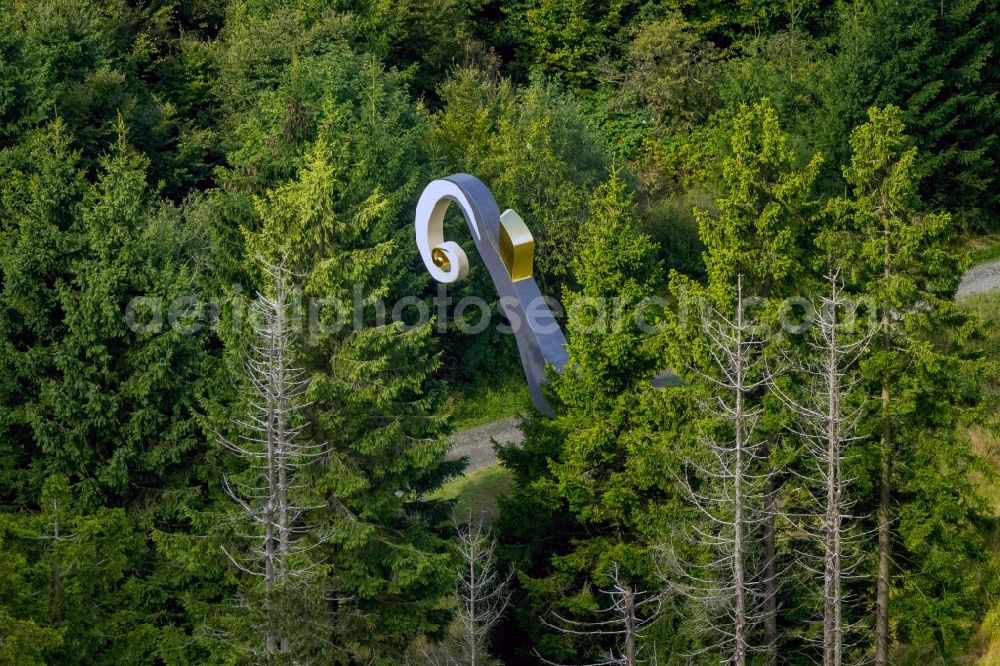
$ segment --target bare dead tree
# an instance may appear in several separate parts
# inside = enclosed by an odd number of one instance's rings
[[[484,666],[489,660],[488,641],[491,631],[500,619],[510,600],[510,581],[513,573],[502,574],[498,569],[494,552],[496,543],[479,521],[471,521],[458,529],[458,550],[461,557],[461,567],[457,584],[458,608],[458,620],[460,627],[459,643],[462,656],[462,664],[470,666]],[[460,663],[452,658],[451,663]]]
[[[236,441],[218,436],[227,449],[250,463],[250,479],[224,477],[224,489],[240,509],[245,531],[239,534],[253,545],[244,552],[234,554],[224,547],[224,552],[240,570],[262,580],[264,589],[264,662],[271,661],[276,653],[291,651],[288,635],[280,635],[279,627],[290,624],[283,616],[282,601],[292,580],[304,577],[312,568],[298,556],[322,541],[311,526],[298,524],[306,508],[294,501],[302,489],[295,483],[298,468],[324,453],[326,447],[303,441],[300,436],[307,423],[301,412],[308,406],[304,399],[307,382],[304,370],[294,363],[294,329],[291,317],[291,274],[282,266],[261,261],[269,281],[269,295],[259,294],[251,305],[254,338],[244,364],[245,379],[251,391],[246,416],[232,419],[241,434]],[[314,537],[308,544],[301,536],[311,531]]]
[[[860,438],[853,435],[862,414],[861,408],[850,408],[847,400],[859,382],[856,366],[872,337],[854,334],[854,322],[843,294],[838,271],[832,271],[826,278],[829,284],[829,294],[822,298],[812,322],[814,335],[808,344],[809,352],[802,354],[783,353],[783,359],[793,372],[806,378],[804,391],[791,395],[774,382],[772,389],[797,417],[793,432],[804,446],[806,455],[815,473],[810,476],[803,476],[816,509],[815,522],[802,525],[819,545],[819,555],[810,558],[811,553],[802,553],[807,568],[819,578],[823,603],[822,648],[824,666],[841,666],[844,660],[845,638],[848,627],[844,615],[844,580],[855,576],[861,564],[860,556],[849,557],[845,552],[849,539],[859,540],[860,535],[849,536],[849,528],[855,519],[850,510],[854,503],[846,493],[853,480],[845,476],[844,469],[849,445]],[[819,560],[811,565],[809,559]]]
[[[663,597],[662,593],[655,595],[638,590],[620,574],[619,568],[616,562],[608,574],[612,585],[600,591],[610,599],[610,604],[597,612],[597,616],[609,619],[592,621],[576,621],[554,613],[556,622],[550,622],[542,618],[542,622],[562,633],[583,636],[614,636],[617,644],[610,649],[606,658],[580,666],[636,666],[646,647],[642,640],[644,629],[658,619]],[[553,666],[563,666],[541,656],[536,651],[534,655],[544,663]],[[655,660],[655,651],[651,656]]]
[[[762,411],[757,394],[770,383],[761,349],[767,341],[756,334],[756,323],[747,318],[741,276],[736,287],[736,313],[732,318],[713,307],[706,312],[702,325],[710,367],[694,370],[710,388],[711,397],[702,401],[701,409],[709,418],[699,437],[699,450],[686,461],[690,472],[678,481],[700,518],[681,535],[702,558],[680,556],[674,544],[665,549],[663,574],[672,589],[702,608],[697,620],[703,633],[710,638],[709,645],[699,652],[717,651],[723,663],[744,666],[755,653],[771,651],[773,647],[760,638],[760,631],[775,606],[768,601],[773,589],[774,569],[760,546],[775,503],[770,501],[772,476],[763,449],[765,443],[755,434]]]
[[[57,623],[61,622],[62,618],[62,606],[61,602],[62,590],[62,579],[61,574],[60,559],[57,553],[57,549],[53,548],[51,560],[52,593],[51,597],[50,606],[53,621]],[[53,533],[52,538],[57,545],[63,537],[60,536],[59,511],[59,504],[57,499],[53,499]]]
[[[58,497],[51,498],[52,526],[51,533],[34,537],[40,540],[51,541],[49,557],[49,564],[51,572],[51,591],[49,605],[51,616],[54,622],[58,624],[62,621],[62,601],[63,583],[62,558],[60,552],[60,544],[69,541],[76,541],[78,533],[67,534],[62,531],[65,526],[61,525],[60,518],[62,513]]]

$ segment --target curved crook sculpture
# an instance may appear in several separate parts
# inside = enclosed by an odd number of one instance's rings
[[[552,411],[542,393],[546,364],[551,363],[558,372],[562,370],[568,358],[565,336],[532,275],[534,241],[524,222],[513,210],[507,209],[501,214],[492,193],[478,178],[460,172],[432,182],[423,190],[416,209],[416,242],[427,270],[440,283],[453,283],[465,277],[469,269],[468,257],[458,243],[444,240],[443,229],[445,213],[451,202],[456,203],[464,215],[479,254],[484,262],[500,297],[499,303],[513,330],[534,405],[542,412],[551,415]]]

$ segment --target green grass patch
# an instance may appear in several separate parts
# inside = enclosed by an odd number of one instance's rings
[[[970,295],[961,299],[961,306],[977,313],[986,325],[987,332],[991,337],[994,344],[1000,346],[1000,292],[989,292]]]
[[[1000,472],[1000,292],[971,295],[961,300],[960,306],[977,314],[983,323],[982,329],[985,336],[981,352],[987,365],[983,388],[983,411],[979,416],[979,422],[970,425],[966,431],[975,452],[986,459]],[[997,514],[1000,518],[1000,489],[992,485],[982,488],[984,495],[994,502]]]
[[[498,497],[510,495],[515,483],[511,472],[500,465],[493,465],[481,469],[466,476],[457,477],[444,485],[432,495],[432,499],[447,500],[455,500],[454,516],[458,522],[466,522],[470,516],[488,525],[498,516]]]
[[[958,245],[958,251],[963,254],[968,255],[973,265],[975,265],[1000,258],[1000,234],[993,234],[993,235],[969,237],[962,239]]]
[[[983,323],[983,328],[986,338],[983,353],[988,362],[991,363],[984,388],[986,404],[993,406],[997,411],[994,420],[1000,423],[1000,292],[992,292],[969,295],[960,301],[961,306],[976,313]]]
[[[451,398],[452,422],[456,430],[463,430],[506,418],[513,417],[528,410],[531,405],[530,395],[524,375],[518,366],[516,371],[467,387],[457,386]]]

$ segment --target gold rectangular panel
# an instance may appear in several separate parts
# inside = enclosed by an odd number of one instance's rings
[[[533,273],[534,240],[522,218],[511,209],[507,209],[500,215],[500,256],[513,282],[531,277]]]

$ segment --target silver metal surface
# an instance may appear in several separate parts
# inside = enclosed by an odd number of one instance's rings
[[[415,225],[417,245],[425,265],[432,276],[440,282],[449,283],[462,279],[468,273],[468,260],[458,243],[443,240],[443,216],[451,203],[456,203],[464,215],[477,249],[497,290],[500,305],[514,333],[533,403],[541,412],[552,416],[553,412],[545,400],[542,389],[548,363],[561,372],[567,361],[566,339],[547,301],[542,295],[535,279],[529,274],[534,243],[529,234],[525,237],[526,227],[520,230],[521,240],[513,250],[509,236],[505,238],[504,248],[507,262],[501,257],[501,213],[491,192],[480,180],[468,174],[458,173],[432,182],[426,187],[417,204]],[[521,219],[509,210],[504,212],[507,220]],[[514,251],[525,253],[515,257]]]

